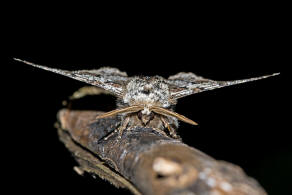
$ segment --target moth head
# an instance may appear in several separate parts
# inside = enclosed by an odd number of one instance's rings
[[[145,125],[147,125],[150,121],[154,119],[155,115],[154,112],[150,111],[146,113],[145,113],[144,109],[140,111],[137,113],[137,115],[138,117],[141,122]]]

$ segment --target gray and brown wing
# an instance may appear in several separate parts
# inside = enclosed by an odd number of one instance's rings
[[[170,90],[170,94],[173,99],[179,99],[179,98],[209,90],[211,90],[228,86],[257,80],[262,79],[280,74],[281,73],[274,73],[274,74],[257,77],[247,79],[228,81],[216,81],[208,79],[198,76],[193,73],[189,73],[181,72],[168,78],[167,83],[169,84]]]
[[[15,58],[14,60],[39,68],[59,74],[78,80],[104,89],[105,90],[110,92],[117,96],[121,96],[123,93],[123,87],[126,82],[127,82],[128,78],[126,73],[119,70],[115,68],[105,67],[99,69],[93,70],[80,70],[74,71],[62,70],[36,64],[23,60]]]

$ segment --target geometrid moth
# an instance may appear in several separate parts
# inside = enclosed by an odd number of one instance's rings
[[[171,137],[178,138],[176,131],[178,127],[178,120],[194,125],[197,125],[197,123],[180,114],[176,113],[173,109],[177,102],[177,99],[190,95],[210,90],[266,78],[272,76],[278,75],[279,73],[247,79],[230,81],[216,81],[204,78],[191,73],[186,73],[184,72],[178,73],[166,79],[160,76],[136,76],[128,77],[126,73],[115,68],[105,67],[93,70],[84,70],[70,71],[51,68],[18,59],[14,59],[26,64],[69,77],[89,84],[101,88],[117,97],[117,109],[98,116],[97,119],[119,115],[121,119],[121,124],[118,129],[120,139],[124,130],[139,126],[151,128],[165,135],[164,129],[167,129]]]

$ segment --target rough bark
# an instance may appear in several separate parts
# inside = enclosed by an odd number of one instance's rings
[[[129,189],[133,194],[160,194],[178,195],[189,194],[207,194],[213,195],[228,194],[238,194],[261,195],[266,193],[255,180],[245,175],[241,168],[235,165],[221,161],[217,161],[203,153],[185,144],[178,140],[161,135],[152,129],[138,127],[132,130],[124,132],[122,138],[118,139],[116,133],[107,140],[101,138],[117,128],[119,122],[117,118],[111,118],[95,120],[96,116],[102,112],[86,111],[73,111],[66,109],[62,109],[58,114],[58,119],[60,123],[58,132],[61,140],[65,145],[74,155],[80,166],[74,169],[80,174],[84,171],[97,175],[107,180],[117,187],[121,187]]]

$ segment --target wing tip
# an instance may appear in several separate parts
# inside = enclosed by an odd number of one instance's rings
[[[40,65],[37,65],[31,62],[24,60],[23,60],[19,58],[13,58],[13,60],[24,63],[25,64],[32,65],[30,66],[40,67]]]
[[[268,78],[269,77],[277,76],[280,75],[280,72],[275,73],[271,74],[258,77],[255,78],[255,80]]]
[[[269,76],[275,76],[280,75],[280,72],[276,72],[278,73],[274,73],[271,75]]]
[[[22,60],[18,58],[13,58],[13,60],[22,62],[24,60]]]

